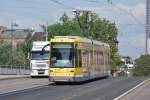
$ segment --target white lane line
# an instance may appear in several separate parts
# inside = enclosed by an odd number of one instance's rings
[[[119,96],[112,100],[119,100],[123,97],[127,95],[136,89],[149,81],[150,79],[146,79],[148,80],[145,80],[131,89]]]

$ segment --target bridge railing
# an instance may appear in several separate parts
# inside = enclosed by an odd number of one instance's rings
[[[29,67],[23,66],[18,66],[4,65],[0,65],[0,74],[11,75],[26,75],[30,74],[30,70],[31,71]]]

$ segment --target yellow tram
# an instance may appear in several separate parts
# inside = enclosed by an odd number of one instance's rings
[[[110,49],[108,44],[98,41],[85,38],[78,36],[56,36],[50,40],[51,44],[50,64],[49,73],[49,80],[55,82],[78,82],[88,80],[95,78],[101,77],[105,77],[109,76],[110,64]]]

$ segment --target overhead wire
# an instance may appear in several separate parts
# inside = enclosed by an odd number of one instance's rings
[[[48,0],[52,2],[60,5],[63,6],[68,9],[75,9],[75,8],[65,4],[57,0]],[[18,6],[12,7],[11,8],[31,8],[44,9],[50,9],[47,7],[43,7],[39,6],[41,7],[37,6],[39,7],[33,6],[20,6],[22,5]],[[20,1],[26,3],[30,3],[32,2],[28,2],[31,0],[28,1],[24,0],[22,0]],[[19,1],[21,0],[19,0],[17,0]],[[9,7],[10,8],[10,5]]]
[[[145,24],[144,24],[140,21],[139,21],[135,15],[133,13],[131,9],[129,10],[131,11],[127,11],[127,10],[120,7],[113,3],[112,0],[106,0],[107,2],[108,3],[117,9],[127,14],[140,25],[143,27],[144,26],[145,28]],[[100,1],[98,0],[83,0],[85,1],[93,3],[98,3]]]
[[[60,5],[66,7],[64,8],[73,9],[75,10],[75,8],[65,4],[57,0],[50,0],[50,1]]]
[[[119,10],[127,14],[133,18],[139,25],[143,25],[143,23],[136,18],[138,17],[135,17],[134,13],[133,15],[131,8],[130,11],[128,11],[122,8],[117,6],[117,5],[112,2],[112,0],[107,0],[107,2]]]
[[[139,25],[146,25],[142,23],[134,16],[134,14],[132,12],[128,12],[128,11],[117,6],[110,0],[107,0],[107,2],[113,6],[121,11],[125,12],[126,13],[132,17]],[[70,9],[76,9],[72,7],[62,3],[56,0],[49,0],[51,1],[58,4]],[[92,2],[96,3],[98,1],[96,0],[87,0],[85,1]],[[128,44],[133,45],[129,42],[128,40]],[[131,24],[129,25],[133,25],[135,24]]]
[[[107,2],[116,8],[123,12],[127,14],[134,19],[137,23],[138,24],[123,24],[127,26],[129,25],[133,25],[138,26],[136,25],[144,27],[143,26],[145,27],[146,24],[144,24],[140,21],[136,18],[138,17],[134,17],[136,16],[132,13],[132,11],[131,9],[129,13],[127,10],[126,10],[122,8],[117,6],[117,5],[112,2],[112,0],[107,0]],[[88,2],[97,3],[99,1],[97,0],[85,0]]]
[[[126,13],[132,17],[138,24],[137,25],[139,24],[140,25],[146,25],[142,23],[134,16],[134,14],[132,13],[132,9],[130,12],[120,7],[119,7],[110,0],[107,0],[107,2],[116,8],[125,13]],[[72,7],[61,2],[57,0],[49,0],[52,2],[62,6],[68,9],[71,9],[76,10],[76,8]],[[96,0],[86,0],[86,1],[95,3],[98,1]],[[31,7],[22,7],[23,8],[33,8]],[[135,25],[137,24],[127,24],[130,25]],[[132,44],[130,43],[129,42],[128,40],[128,43],[129,44]],[[47,8],[42,8],[45,9]],[[21,8],[21,7],[20,7],[20,8]]]

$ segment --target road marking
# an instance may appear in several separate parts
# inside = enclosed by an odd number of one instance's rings
[[[139,87],[145,84],[149,81],[150,81],[150,79],[147,79],[145,80],[131,89],[119,96],[112,100],[119,100],[127,95],[135,90]]]

